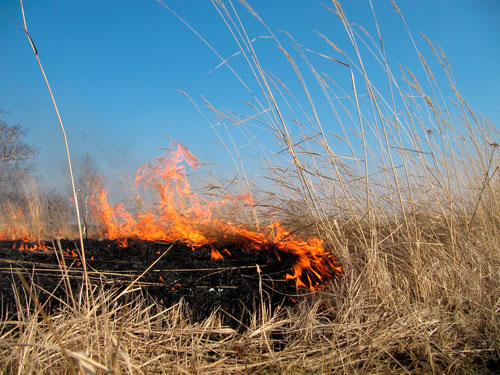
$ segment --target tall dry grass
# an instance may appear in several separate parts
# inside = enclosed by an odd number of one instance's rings
[[[212,373],[274,374],[283,373],[418,373],[489,374],[499,367],[500,252],[499,247],[498,133],[494,126],[474,113],[457,90],[446,56],[425,37],[413,39],[396,4],[394,10],[401,18],[420,66],[419,71],[390,67],[375,14],[376,34],[372,36],[350,21],[336,0],[330,10],[342,25],[352,48],[343,52],[328,35],[320,35],[331,54],[321,53],[347,80],[348,86],[339,86],[332,76],[316,69],[309,52],[289,36],[284,36],[294,47],[290,52],[247,3],[241,2],[248,13],[258,20],[296,77],[290,85],[266,70],[240,15],[244,13],[229,2],[214,2],[252,73],[254,85],[242,80],[254,100],[251,114],[237,116],[204,104],[218,118],[212,124],[224,145],[231,151],[244,188],[294,230],[321,236],[343,263],[346,277],[298,302],[294,308],[271,311],[264,305],[244,332],[237,332],[221,325],[217,313],[202,323],[192,323],[183,303],[165,309],[135,291],[126,305],[117,304],[115,292],[93,291],[94,300],[68,306],[46,319],[41,319],[34,306],[19,306],[23,321],[4,321],[0,333],[0,362],[4,373],[123,373],[127,374]],[[248,166],[239,152],[237,137],[245,138],[261,157],[273,186],[262,193],[246,178]],[[265,129],[277,146],[269,146],[253,124]],[[369,61],[378,63],[380,76],[374,77],[366,69]],[[374,83],[385,77],[383,87]],[[425,53],[419,46],[423,40]]]
[[[50,240],[62,236],[69,238],[76,238],[77,232],[77,227],[73,223],[71,211],[69,206],[70,202],[68,198],[53,190],[47,190],[32,177],[26,176],[19,183],[20,191],[4,194],[0,202],[0,240],[22,240],[31,241]]]

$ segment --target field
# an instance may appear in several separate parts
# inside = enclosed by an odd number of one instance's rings
[[[214,128],[223,142],[240,124],[255,121],[260,126],[242,131],[258,154],[265,146],[261,141],[263,132],[283,150],[257,161],[265,168],[269,189],[261,189],[245,176],[246,160],[229,141],[225,141],[241,176],[235,194],[227,195],[220,185],[212,188],[210,194],[192,192],[187,179],[186,169],[198,165],[197,158],[179,145],[174,159],[159,159],[160,169],[153,164],[137,173],[144,182],[141,199],[133,194],[128,206],[109,203],[103,180],[91,179],[88,197],[78,199],[78,185],[74,191],[79,227],[72,211],[57,210],[34,184],[24,180],[23,199],[1,202],[0,240],[24,240],[31,245],[58,237],[75,239],[80,256],[81,279],[71,278],[66,264],[54,269],[62,281],[56,290],[42,290],[33,273],[18,274],[3,262],[1,272],[13,281],[11,290],[15,311],[3,309],[0,330],[0,367],[2,374],[332,374],[483,374],[500,373],[500,212],[499,133],[493,124],[474,113],[455,87],[452,72],[443,52],[424,36],[425,53],[414,44],[420,73],[402,68],[395,73],[389,65],[380,35],[369,36],[350,22],[339,4],[334,0],[332,18],[344,25],[347,37],[352,41],[352,53],[344,52],[325,36],[321,36],[332,53],[325,58],[342,68],[349,85],[340,89],[329,75],[317,71],[297,42],[298,58],[285,48],[271,30],[266,30],[296,77],[297,93],[263,68],[243,25],[232,21],[239,15],[217,3],[253,72],[261,91],[252,106],[254,113],[243,119],[205,103],[209,111],[228,125]],[[186,304],[184,299],[165,305],[147,293],[139,275],[126,286],[103,287],[85,254],[84,242],[94,251],[97,241],[181,241],[195,250],[216,243],[214,239],[232,240],[232,235],[279,248],[311,248],[331,254],[332,267],[343,266],[323,282],[300,275],[314,275],[319,266],[291,271],[285,276],[301,294],[293,303],[280,307],[264,296],[262,279],[253,284],[261,303],[238,325],[228,323],[227,312],[215,310],[203,319],[192,319],[196,306]],[[376,88],[363,63],[368,59],[377,59],[385,88]],[[337,124],[336,133],[329,130],[321,102],[325,102]],[[39,297],[48,293],[57,299],[58,308],[49,310]],[[248,12],[260,23],[261,19],[244,1],[241,12]],[[371,54],[361,56],[359,42],[365,41]],[[85,234],[96,239],[85,242]],[[2,288],[2,302],[8,297]],[[423,57],[432,54],[433,62]]]

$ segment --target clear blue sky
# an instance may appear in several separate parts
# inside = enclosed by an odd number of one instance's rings
[[[170,137],[183,143],[204,162],[216,163],[222,174],[232,174],[228,158],[206,121],[186,98],[176,90],[183,90],[200,102],[201,94],[221,109],[240,110],[248,96],[225,67],[209,73],[221,61],[184,25],[155,1],[109,0],[63,1],[49,0],[41,1],[25,0],[24,4],[29,28],[50,82],[66,127],[75,163],[88,151],[107,178],[122,172],[131,173],[143,163],[158,155],[157,147],[165,147],[167,143],[162,137]],[[452,66],[457,87],[474,110],[490,118],[496,126],[500,123],[500,0],[400,0],[398,4],[415,36],[422,32],[443,48]],[[38,167],[48,186],[66,184],[66,167],[61,132],[42,77],[23,31],[7,17],[0,15],[0,108],[4,113],[2,117],[8,124],[20,124],[29,131],[25,141],[39,148]],[[337,18],[314,0],[248,0],[268,25],[282,40],[288,40],[279,30],[287,30],[304,46],[317,51],[332,52],[312,30],[326,35],[342,48],[348,48],[347,38]],[[166,0],[167,4],[195,28],[226,58],[239,50],[210,2],[199,0]],[[398,72],[397,63],[414,68],[417,61],[406,32],[388,0],[373,0],[390,61]],[[349,19],[375,32],[368,0],[349,0],[341,2]],[[255,45],[265,56],[265,68],[280,76],[283,57],[272,41],[261,39]],[[21,22],[19,2],[15,0],[2,0],[0,10]],[[265,31],[240,7],[251,36],[265,35]],[[243,66],[239,56],[232,60],[236,67]]]

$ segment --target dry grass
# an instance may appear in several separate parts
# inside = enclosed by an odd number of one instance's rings
[[[0,240],[12,240],[23,239],[31,241],[46,240],[51,240],[58,236],[63,235],[69,238],[76,238],[77,234],[76,226],[72,224],[72,215],[70,209],[68,198],[54,191],[46,191],[38,184],[34,178],[29,177],[25,177],[21,184],[22,190],[17,193],[3,196],[0,202]]]
[[[324,55],[351,83],[345,88],[339,87],[330,75],[317,71],[303,48],[295,44],[301,59],[296,59],[263,23],[265,31],[283,54],[301,89],[293,94],[281,79],[264,70],[240,17],[231,3],[215,2],[255,80],[255,93],[248,82],[244,82],[254,100],[249,115],[228,114],[206,103],[219,120],[214,129],[232,155],[243,186],[259,200],[258,190],[249,183],[233,132],[245,137],[267,168],[273,187],[259,194],[266,207],[293,229],[321,236],[344,264],[345,278],[299,302],[294,308],[274,312],[261,310],[244,333],[222,326],[216,314],[202,323],[192,323],[182,303],[165,310],[135,290],[127,305],[116,305],[114,293],[94,289],[92,303],[79,296],[77,306],[70,305],[48,318],[57,335],[52,334],[48,321],[40,318],[33,306],[19,306],[22,321],[3,321],[0,336],[0,364],[4,374],[64,373],[169,374],[377,373],[489,374],[499,367],[500,293],[500,193],[498,189],[498,134],[493,125],[475,115],[458,92],[444,54],[423,37],[427,53],[422,53],[409,33],[421,69],[418,73],[403,69],[396,74],[389,67],[380,32],[373,38],[349,20],[335,0],[332,11],[341,22],[352,45],[352,52],[341,51],[327,36],[321,35],[333,56]],[[376,88],[365,69],[368,59],[375,59],[386,82],[383,88]],[[440,89],[445,85],[424,57],[429,51],[450,88],[447,100]],[[258,127],[276,142],[277,152],[263,142]],[[330,111],[328,116],[315,103],[325,101]],[[260,19],[250,6],[243,3],[252,16]],[[67,349],[66,360],[59,347]]]
[[[188,310],[182,303],[166,309],[153,303],[137,291],[130,293],[130,303],[117,305],[115,292],[94,290],[94,302],[88,307],[82,296],[76,296],[77,304],[69,304],[49,318],[54,334],[47,321],[36,314],[34,306],[18,306],[23,318],[18,321],[4,321],[0,337],[0,362],[4,373],[71,373],[70,368],[87,367],[87,373],[144,374],[199,373],[358,373],[489,373],[487,361],[497,359],[499,322],[498,257],[488,253],[496,244],[483,233],[473,233],[474,241],[458,238],[460,244],[454,252],[450,249],[444,225],[439,227],[435,221],[432,226],[436,231],[435,235],[422,239],[420,252],[414,256],[408,253],[406,240],[395,235],[390,241],[384,232],[377,244],[377,255],[352,238],[351,249],[360,260],[355,267],[347,268],[347,274],[343,280],[301,301],[293,309],[276,312],[260,311],[245,332],[237,332],[221,325],[217,313],[202,323],[190,323]],[[61,353],[60,345],[68,352],[69,364]]]

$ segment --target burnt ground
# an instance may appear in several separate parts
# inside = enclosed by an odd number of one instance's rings
[[[143,292],[165,306],[171,306],[183,298],[194,320],[204,319],[217,310],[222,310],[225,322],[234,326],[246,321],[263,301],[273,309],[293,304],[301,294],[307,294],[309,290],[297,290],[294,280],[286,281],[286,273],[292,273],[295,257],[269,246],[259,251],[246,252],[244,243],[215,245],[224,255],[224,260],[211,261],[211,247],[205,246],[194,250],[182,243],[168,243],[128,241],[128,247],[120,247],[116,241],[85,240],[85,245],[88,273],[92,283],[108,288],[113,287],[124,288],[145,271],[145,273],[136,283]],[[0,296],[2,316],[16,311],[13,285],[22,291],[21,282],[13,270],[21,270],[27,281],[34,285],[39,301],[45,304],[45,310],[49,312],[57,310],[60,306],[59,298],[68,302],[67,291],[64,285],[62,269],[59,265],[61,258],[54,250],[17,250],[20,244],[9,241],[0,241]],[[74,294],[81,290],[83,271],[76,241],[61,241],[62,249],[74,249],[73,256],[68,251],[64,257]],[[23,304],[28,298],[25,293],[20,293]],[[226,254],[225,249],[232,255]]]

